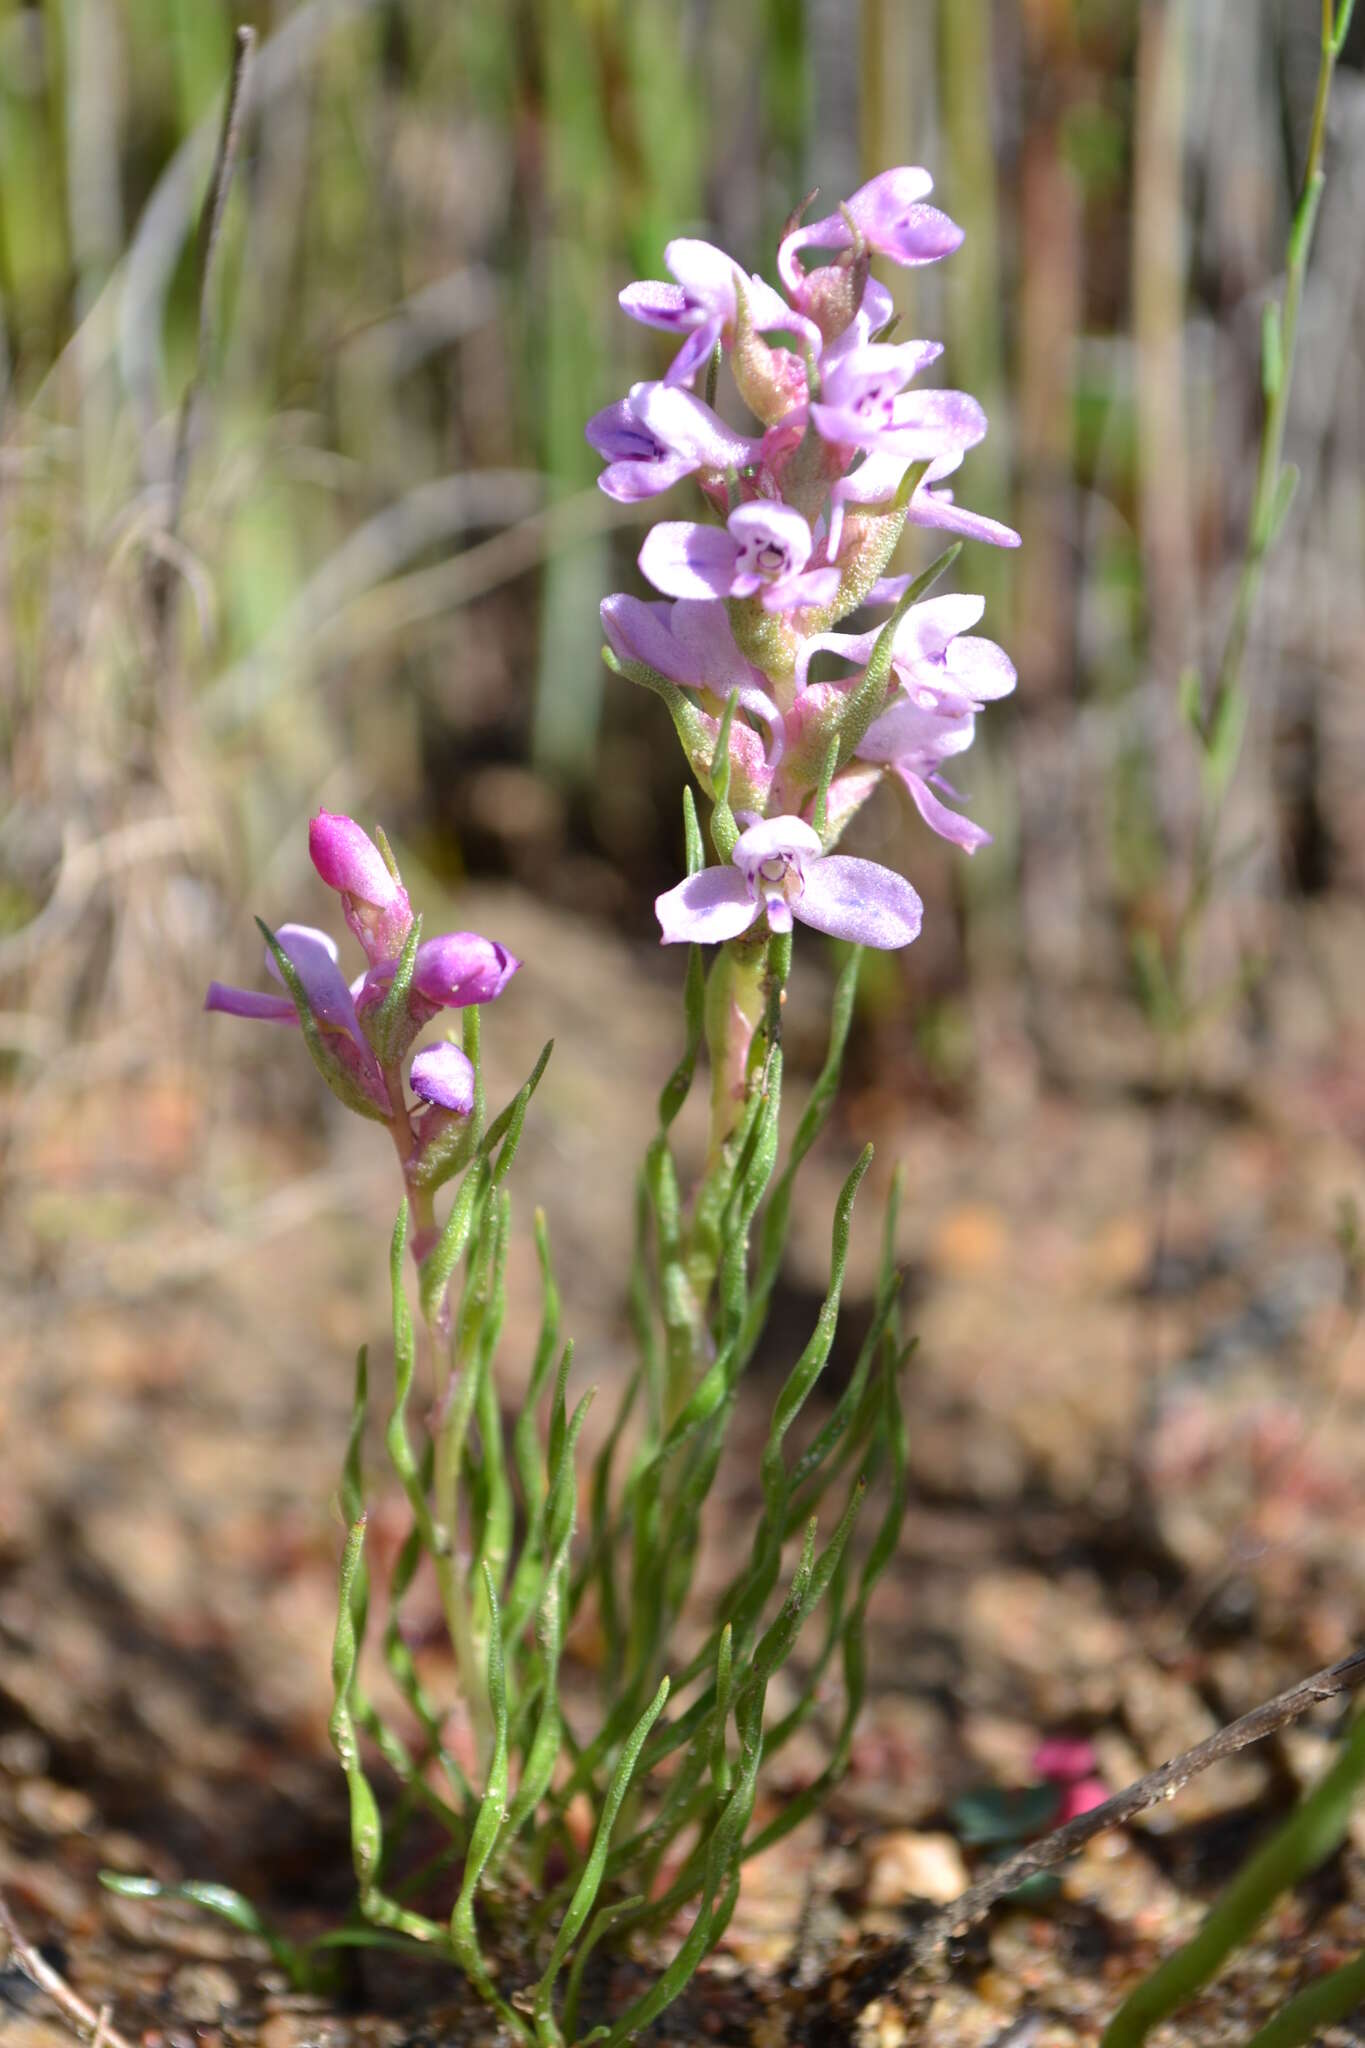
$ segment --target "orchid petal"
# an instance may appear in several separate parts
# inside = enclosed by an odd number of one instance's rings
[[[804,877],[804,889],[794,908],[796,916],[810,927],[851,942],[888,950],[908,944],[918,936],[922,925],[922,903],[915,890],[901,876],[874,862],[833,854],[812,862]]]
[[[783,549],[787,558],[787,574],[796,573],[805,567],[812,551],[812,537],[808,522],[798,510],[785,504],[768,500],[759,500],[738,506],[729,516],[727,523],[728,531],[741,546],[751,548],[773,545]]]
[[[634,417],[672,454],[693,458],[693,465],[721,469],[749,464],[757,459],[761,443],[732,430],[711,408],[693,394],[662,382],[646,382],[633,385],[627,402]]]
[[[710,598],[724,596],[730,589],[737,551],[735,542],[725,530],[692,522],[661,522],[650,530],[638,558],[641,572],[656,588],[675,598]]]
[[[671,387],[687,384],[706,365],[723,336],[726,323],[724,317],[718,314],[697,327],[689,334],[665,374],[664,382]]]
[[[937,797],[924,778],[914,770],[902,764],[894,764],[894,770],[907,788],[924,822],[937,834],[970,854],[991,842],[991,834],[961,814],[952,810]]]
[[[683,942],[716,943],[740,936],[754,922],[759,910],[745,877],[734,866],[707,868],[656,898],[655,909],[661,925],[661,943]]]
[[[1017,670],[1005,651],[990,639],[974,636],[964,636],[953,641],[946,658],[948,680],[960,686],[963,695],[978,703],[997,701],[1011,694],[1017,684]]]
[[[598,488],[606,495],[619,503],[634,503],[660,494],[694,471],[695,465],[685,457],[661,455],[653,458],[613,462],[597,477]]]
[[[223,984],[215,980],[210,983],[203,1004],[204,1011],[224,1013],[254,1020],[298,1024],[296,1007],[290,997],[249,990]]]
[[[918,527],[952,533],[963,538],[1001,547],[1014,548],[1021,545],[1021,537],[1015,530],[1000,522],[956,505],[950,493],[928,490],[922,485],[912,494],[907,522]]]
[[[352,994],[339,966],[338,948],[328,933],[309,927],[286,923],[275,931],[275,939],[297,974],[312,1015],[323,1030],[347,1034],[360,1045],[364,1044]],[[283,979],[273,954],[266,950],[266,970],[277,980]]]
[[[820,856],[822,841],[811,825],[799,817],[790,814],[759,821],[740,834],[733,851],[732,861],[752,876],[765,861],[784,858],[799,861]]]
[[[413,991],[429,1002],[445,1008],[460,1008],[494,1001],[520,967],[520,961],[501,945],[470,931],[438,935],[418,945],[412,983]]]
[[[619,293],[619,304],[628,315],[644,324],[672,331],[681,331],[692,324],[692,308],[685,292],[676,284],[652,280],[631,283]]]

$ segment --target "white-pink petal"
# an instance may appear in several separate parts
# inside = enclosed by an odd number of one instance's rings
[[[833,855],[812,862],[805,874],[803,891],[793,909],[803,923],[832,936],[887,951],[911,943],[919,934],[922,922],[922,903],[916,891],[902,877],[879,864],[847,856]]]
[[[707,868],[656,898],[655,908],[661,927],[661,943],[717,943],[737,937],[749,928],[758,914],[758,906],[746,878],[735,866]]]
[[[710,599],[726,595],[730,589],[737,553],[736,541],[723,529],[692,522],[660,522],[651,529],[638,556],[639,566],[646,579],[667,596],[684,599]]]

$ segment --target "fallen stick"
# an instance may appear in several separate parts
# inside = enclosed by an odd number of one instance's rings
[[[131,2048],[131,2044],[111,2025],[108,2006],[96,2010],[82,1999],[21,1932],[4,1898],[0,1894],[0,1929],[8,1940],[11,1959],[36,1987],[44,1993],[74,2027],[90,2036],[94,2048]]]
[[[951,1942],[963,1937],[988,1914],[993,1905],[1033,1876],[1062,1863],[1099,1834],[1122,1825],[1160,1801],[1170,1799],[1205,1769],[1289,1725],[1315,1705],[1350,1691],[1365,1680],[1365,1646],[1340,1661],[1304,1679],[1141,1778],[1117,1794],[995,1866],[988,1875],[938,1912],[913,1935],[857,1957],[845,1968],[837,1969],[814,1999],[807,1993],[802,2019],[813,2018],[815,2006],[845,2022],[912,1972],[931,1965]]]
[[[924,1964],[952,1940],[967,1932],[1002,1897],[1031,1877],[1067,1859],[1095,1836],[1124,1823],[1161,1800],[1171,1799],[1196,1776],[1214,1764],[1267,1737],[1302,1716],[1311,1706],[1349,1691],[1365,1679],[1365,1650],[1363,1646],[1341,1661],[1301,1681],[1049,1835],[1017,1852],[943,1910],[908,1945],[907,1968]]]

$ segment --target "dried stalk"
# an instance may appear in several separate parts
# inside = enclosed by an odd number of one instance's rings
[[[8,1940],[11,1959],[33,1984],[47,1996],[71,2025],[79,2031],[89,2035],[96,2048],[131,2048],[131,2043],[111,2025],[108,2006],[96,2010],[83,2000],[22,1934],[4,1898],[0,1894],[0,1929]]]

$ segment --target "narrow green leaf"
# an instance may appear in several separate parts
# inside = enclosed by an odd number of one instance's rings
[[[377,1803],[361,1764],[352,1713],[351,1695],[359,1649],[353,1619],[353,1587],[361,1565],[366,1524],[363,1513],[351,1528],[344,1551],[340,1577],[340,1591],[332,1659],[334,1702],[328,1726],[331,1740],[347,1782],[350,1810],[352,1859],[362,1894],[370,1887],[382,1855],[382,1832]]]
[[[1153,2028],[1201,1988],[1237,1947],[1244,1943],[1277,1898],[1319,1866],[1341,1841],[1365,1778],[1365,1716],[1358,1715],[1337,1760],[1295,1811],[1246,1861],[1207,1913],[1195,1935],[1144,1979],[1118,2009],[1102,2037],[1101,2048],[1139,2048]]]
[[[480,1159],[461,1184],[436,1244],[422,1261],[419,1270],[419,1289],[424,1318],[431,1325],[437,1321],[452,1276],[467,1247],[479,1209],[490,1185],[491,1176],[485,1159]]]
[[[554,1040],[548,1040],[526,1082],[516,1096],[494,1121],[480,1147],[481,1156],[489,1157],[495,1147],[501,1147],[492,1168],[490,1185],[496,1188],[506,1176],[515,1157],[520,1141],[528,1107],[540,1083],[554,1048]]]
[[[490,1573],[485,1568],[484,1585],[492,1621],[488,1641],[488,1694],[493,1716],[494,1746],[488,1769],[485,1793],[474,1824],[459,1895],[450,1919],[450,1936],[454,1954],[480,1994],[506,2016],[508,2010],[497,1992],[481,1952],[474,1920],[474,1898],[505,1818],[508,1782],[507,1709],[503,1653],[496,1592]]]
[[[722,713],[711,762],[710,777],[713,806],[710,824],[711,837],[718,859],[723,863],[728,862],[738,837],[738,826],[728,800],[731,776],[731,762],[729,743],[738,697],[736,690],[727,699]]]
[[[587,2048],[587,2044],[605,2038],[608,2029],[600,2027],[580,2040],[578,2018],[583,1978],[587,1964],[596,1947],[616,1926],[645,1902],[642,1894],[635,1894],[597,1911],[584,1937],[578,1945],[568,1977],[563,2010],[563,2031],[566,2039]]]
[[[1306,2048],[1323,2040],[1327,2030],[1345,2020],[1365,2001],[1365,1951],[1350,1962],[1309,1983],[1245,2043],[1245,2048]]]
[[[705,865],[705,855],[693,792],[690,784],[684,783],[682,797],[684,824],[685,869],[689,878],[699,872]]]
[[[261,1940],[297,1989],[314,1989],[316,1974],[309,1964],[306,1951],[278,1934],[246,1897],[228,1887],[199,1879],[167,1884],[150,1877],[100,1869],[97,1879],[106,1890],[124,1898],[184,1901],[219,1916],[240,1931]]]
[[[415,917],[410,927],[391,983],[378,1012],[372,1030],[372,1043],[382,1064],[388,1066],[402,1056],[413,1035],[413,1025],[407,1008],[415,966],[415,958],[421,935],[421,915]]]
[[[558,1932],[545,1970],[534,1991],[534,2010],[537,2039],[548,2044],[560,2038],[552,2016],[553,1988],[568,1952],[588,1918],[599,1888],[610,1845],[611,1834],[643,1746],[669,1695],[669,1681],[666,1676],[624,1745],[609,1784],[590,1854]]]

